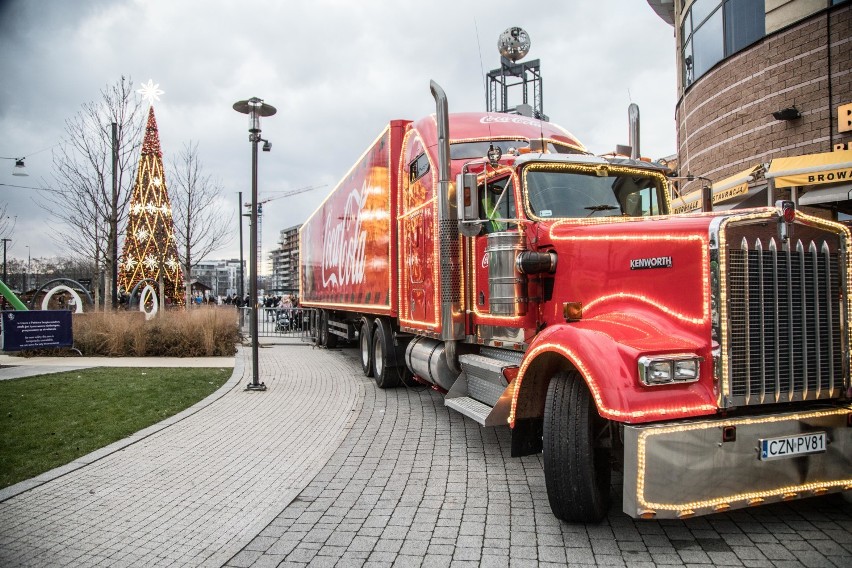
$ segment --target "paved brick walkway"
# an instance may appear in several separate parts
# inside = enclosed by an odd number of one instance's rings
[[[600,525],[571,525],[558,522],[549,511],[540,457],[510,458],[508,429],[486,429],[445,408],[441,396],[422,388],[381,390],[361,374],[356,350],[318,350],[302,345],[279,345],[261,350],[261,375],[270,389],[264,393],[243,391],[251,365],[246,351],[238,357],[234,377],[215,401],[75,471],[0,503],[0,566],[307,566],[711,566],[852,567],[852,507],[837,495],[681,521],[634,521],[619,512],[619,502]]]
[[[305,486],[340,443],[362,394],[352,375],[361,371],[342,359],[331,357],[304,344],[274,346],[260,350],[260,374],[269,389],[265,392],[245,392],[251,374],[250,350],[244,350],[237,358],[234,375],[222,397],[200,410],[88,465],[0,503],[0,566],[220,566],[275,517]]]
[[[244,549],[227,563],[228,567],[305,566],[503,567],[508,566],[776,566],[781,567],[820,566],[849,568],[852,564],[852,507],[837,495],[681,521],[634,521],[620,512],[620,500],[601,525],[574,525],[558,522],[549,510],[540,456],[511,458],[508,428],[486,429],[443,406],[443,398],[429,390],[400,388],[382,391],[362,375],[353,380],[363,387],[364,397],[355,424],[327,464],[302,493]],[[355,352],[339,354],[351,358],[353,368],[358,368]]]

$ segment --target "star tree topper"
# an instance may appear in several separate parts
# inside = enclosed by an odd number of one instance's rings
[[[136,91],[141,94],[143,98],[148,100],[150,104],[160,100],[159,96],[165,92],[159,89],[159,84],[154,84],[150,78],[148,83],[141,83],[142,88]]]

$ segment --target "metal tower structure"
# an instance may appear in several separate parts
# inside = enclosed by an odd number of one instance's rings
[[[531,44],[528,34],[520,27],[512,27],[503,32],[498,41],[498,47],[501,57],[501,67],[487,72],[488,89],[487,98],[487,111],[531,116],[543,120],[549,120],[543,110],[543,84],[539,59],[518,63],[529,51]],[[512,101],[521,101],[512,105]],[[520,90],[520,97],[516,94]]]

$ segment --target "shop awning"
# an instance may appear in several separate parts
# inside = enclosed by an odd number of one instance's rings
[[[812,205],[852,200],[852,184],[844,184],[842,185],[826,188],[812,189],[799,197],[799,205]]]
[[[749,182],[753,181],[755,172],[762,165],[757,165],[712,184],[713,200],[714,204],[723,202],[738,196],[745,195],[749,190]]]
[[[852,181],[852,150],[842,150],[838,151],[774,159],[771,162],[765,177],[775,180],[775,187],[780,188],[835,183],[847,181]]]
[[[755,172],[762,165],[756,165],[712,184],[712,201],[714,205],[747,194],[749,190],[749,182],[753,181]],[[701,207],[701,191],[693,191],[682,198],[672,198],[672,213],[682,213],[699,210]]]

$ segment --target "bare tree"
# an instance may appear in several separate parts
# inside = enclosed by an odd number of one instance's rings
[[[10,236],[16,222],[16,217],[13,218],[6,213],[8,205],[7,203],[3,203],[0,207],[0,236],[5,237]]]
[[[231,229],[232,214],[223,217],[221,185],[204,172],[203,166],[198,157],[198,144],[191,141],[183,149],[177,158],[171,162],[172,171],[169,177],[171,186],[170,195],[175,236],[178,247],[178,256],[184,273],[185,285],[186,305],[190,306],[191,280],[191,269],[209,254],[229,244],[234,235]]]
[[[105,275],[104,307],[112,304],[111,277],[118,254],[117,241],[122,234],[134,181],[145,117],[143,104],[133,91],[131,78],[122,76],[117,82],[102,89],[100,99],[83,105],[81,111],[65,122],[65,134],[59,149],[54,151],[53,160],[57,192],[50,192],[40,197],[40,204],[55,218],[61,222],[55,226],[55,237],[57,241],[94,262],[93,282],[100,282],[102,271]],[[118,124],[117,147],[117,192],[112,191],[112,123]],[[96,302],[101,294],[95,289]]]

